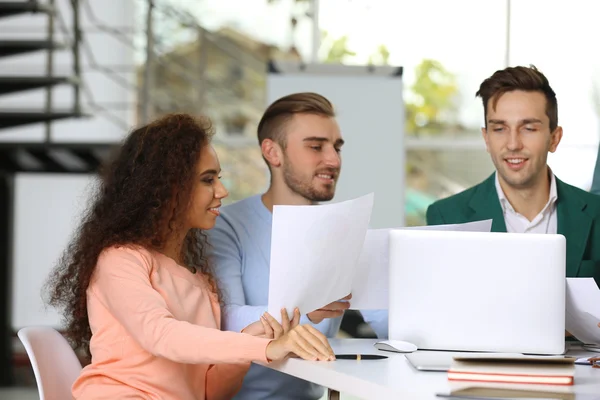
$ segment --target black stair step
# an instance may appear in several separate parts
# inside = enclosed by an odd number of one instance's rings
[[[58,76],[52,76],[48,77],[42,76],[0,76],[0,95],[23,91],[53,86],[61,84],[76,84],[76,80],[70,77]]]
[[[0,57],[4,57],[36,51],[54,49],[56,50],[65,48],[66,47],[62,44],[47,40],[0,40]]]
[[[48,5],[40,3],[37,1],[0,1],[0,18],[5,17],[26,13],[48,13],[52,10]]]
[[[10,111],[2,110],[0,113],[0,129],[4,129],[31,124],[47,122],[70,118],[79,118],[88,117],[88,115],[71,111],[52,111],[48,112],[39,110],[33,111]]]
[[[41,142],[28,142],[20,143],[0,142],[0,171],[13,172],[60,173],[92,173],[97,171],[99,167],[109,157],[117,143],[92,143],[54,142],[47,143]]]

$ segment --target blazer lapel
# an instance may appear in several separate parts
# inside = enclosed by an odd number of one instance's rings
[[[592,224],[592,220],[584,211],[587,205],[585,201],[578,196],[576,192],[572,191],[569,186],[556,178],[557,188],[557,233],[565,236],[566,240],[567,254],[567,276],[574,277],[578,275],[581,263],[587,243],[590,230]]]
[[[482,220],[493,219],[491,231],[493,232],[507,232],[503,212],[499,200],[495,185],[495,173],[481,183],[471,198],[469,205],[474,212],[475,216],[475,220]]]

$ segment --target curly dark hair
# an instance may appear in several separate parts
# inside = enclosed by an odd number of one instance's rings
[[[89,342],[92,333],[88,321],[86,292],[100,254],[104,249],[117,245],[137,245],[160,252],[171,234],[177,229],[188,209],[195,180],[196,168],[202,148],[210,143],[212,132],[210,122],[206,119],[197,119],[187,114],[169,114],[149,124],[138,128],[131,132],[110,162],[101,170],[98,185],[81,224],[46,283],[49,294],[48,304],[63,310],[66,329],[65,335],[72,343],[75,349],[82,350],[89,356]],[[206,257],[206,235],[198,230],[192,230],[186,236],[180,257],[191,270],[195,268],[206,275],[215,293],[221,299],[217,284]]]

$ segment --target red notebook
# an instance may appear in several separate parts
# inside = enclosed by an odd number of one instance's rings
[[[573,385],[575,369],[574,364],[576,358],[559,356],[553,357],[540,356],[504,355],[492,355],[480,354],[466,357],[455,357],[453,363],[448,371],[448,379],[454,381],[490,382],[497,383],[564,385]]]

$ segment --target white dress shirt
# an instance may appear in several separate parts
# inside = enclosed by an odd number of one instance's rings
[[[512,233],[532,233],[557,234],[557,221],[556,202],[557,198],[556,179],[553,173],[550,170],[550,189],[548,202],[537,216],[531,221],[522,215],[516,212],[506,197],[500,185],[497,172],[496,171],[495,182],[497,192],[503,212],[507,232]]]

